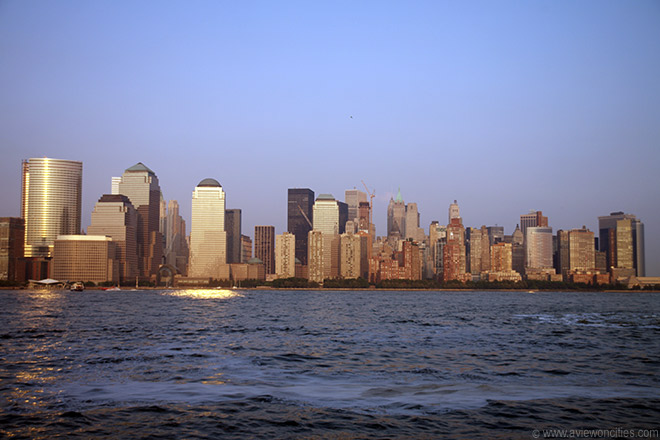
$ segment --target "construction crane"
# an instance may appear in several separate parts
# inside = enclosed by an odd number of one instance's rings
[[[370,197],[370,205],[369,218],[369,222],[370,226],[372,224],[373,208],[373,199],[375,196],[375,189],[372,193],[369,189],[366,184],[362,179],[361,181]]]

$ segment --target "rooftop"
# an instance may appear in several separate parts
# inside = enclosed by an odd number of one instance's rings
[[[212,178],[206,178],[201,181],[197,186],[198,187],[221,187],[221,184],[216,180]]]
[[[147,172],[154,175],[156,174],[142,163],[138,161],[138,163],[129,168],[126,169],[125,172]]]

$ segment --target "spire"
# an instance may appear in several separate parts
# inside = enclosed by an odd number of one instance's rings
[[[396,202],[403,202],[402,196],[401,195],[400,188],[399,186],[397,195],[396,200]]]

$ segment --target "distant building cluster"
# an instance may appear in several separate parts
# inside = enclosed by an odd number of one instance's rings
[[[345,191],[345,203],[328,194],[317,195],[310,188],[289,188],[287,204],[287,231],[277,235],[273,225],[257,225],[252,238],[243,234],[241,209],[227,209],[224,189],[216,179],[206,177],[193,189],[190,235],[186,237],[186,227],[176,200],[164,201],[156,174],[142,163],[127,168],[121,177],[111,177],[110,194],[102,194],[95,205],[86,235],[81,234],[82,162],[45,158],[32,158],[22,163],[22,201],[20,218],[0,217],[0,280],[17,281],[50,278],[59,280],[116,283],[147,281],[160,285],[203,286],[218,280],[230,280],[236,285],[251,279],[303,278],[322,284],[325,280],[362,278],[374,284],[384,280],[495,281],[517,281],[525,279],[605,284],[645,276],[644,225],[635,215],[618,212],[599,217],[598,237],[586,228],[553,231],[541,210],[522,215],[512,235],[505,235],[503,226],[465,227],[457,200],[450,204],[446,225],[432,220],[427,231],[420,226],[420,213],[416,203],[405,203],[400,192],[387,205],[387,235],[377,236],[372,220],[372,194],[353,189]]]

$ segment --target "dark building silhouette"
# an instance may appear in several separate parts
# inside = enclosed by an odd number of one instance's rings
[[[314,193],[311,189],[305,188],[288,188],[287,231],[295,235],[295,254],[297,259],[304,265],[308,265],[308,233],[312,230],[313,220],[313,215]]]
[[[227,264],[236,263],[241,263],[241,224],[242,214],[241,209],[229,209],[225,211],[225,230],[227,233]]]

